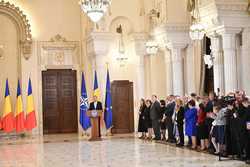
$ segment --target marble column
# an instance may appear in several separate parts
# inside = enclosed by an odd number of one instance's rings
[[[247,95],[249,95],[250,93],[250,83],[249,85],[250,77],[250,57],[249,59],[250,51],[250,27],[247,27],[246,29],[245,27],[242,33],[242,46],[241,63],[242,61],[241,67],[241,71],[242,89],[245,90]]]
[[[107,67],[108,59],[108,55],[110,43],[112,36],[110,33],[98,32],[92,32],[88,38],[87,41],[87,54],[92,57],[93,79],[94,81],[94,72],[96,69],[98,81],[98,85],[101,92],[101,95],[100,100],[104,102],[105,93],[106,77]]]
[[[144,55],[139,55],[138,57],[139,61],[138,59],[139,62],[136,68],[136,79],[137,95],[138,99],[145,98],[145,75],[144,71],[145,71],[144,59]]]
[[[195,87],[195,76],[194,69],[195,71],[194,56],[194,46],[192,42],[191,41],[187,48],[185,57],[186,67],[185,79],[186,83],[186,89],[185,93],[189,95],[194,92],[196,92]]]
[[[227,31],[226,31],[222,33],[223,48],[224,56],[224,63],[225,89],[225,93],[227,93],[238,89],[237,80],[237,72],[236,53],[236,32],[232,31],[233,32]]]
[[[98,84],[100,91],[101,95],[100,100],[104,103],[105,101],[105,97],[106,83],[107,67],[108,59],[106,55],[98,54],[97,55],[96,53],[95,58],[93,63],[96,63],[93,66],[93,83],[94,81],[94,73],[95,69],[97,73]],[[93,84],[94,86],[94,83]]]
[[[176,45],[176,46],[174,45],[171,49],[172,66],[173,78],[173,94],[176,95],[183,96],[184,94],[184,82],[183,65],[183,61],[182,50],[184,47]]]
[[[183,96],[184,94],[185,87],[184,86],[184,56],[184,50],[190,42],[189,30],[189,26],[185,24],[164,24],[158,28],[156,28],[155,35],[158,36],[156,39],[159,39],[160,43],[165,47],[167,47],[170,51],[171,64],[172,68],[171,67],[172,72],[172,94],[177,95]],[[165,63],[169,65],[169,57],[165,57]],[[168,71],[165,71],[169,74],[169,69],[165,69],[168,70]],[[167,87],[168,91],[171,89],[171,86],[169,90]]]
[[[167,50],[165,50],[165,59],[166,75],[166,91],[167,95],[169,95],[173,94],[173,77],[172,64],[172,60],[170,52]]]
[[[222,42],[220,37],[218,36],[211,36],[211,46],[212,54],[214,58],[214,67],[213,65],[214,71],[214,91],[217,91],[217,88],[220,88],[221,95],[225,93],[224,82],[224,62],[222,49],[221,42]]]
[[[133,38],[135,47],[136,59],[137,59],[136,70],[136,82],[135,80],[136,87],[135,85],[136,91],[136,96],[137,100],[142,99],[140,98],[145,98],[145,65],[144,60],[146,53],[145,42],[146,44],[146,35],[143,33],[135,33],[134,35],[133,33]]]

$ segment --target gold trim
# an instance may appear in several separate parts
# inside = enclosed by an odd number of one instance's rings
[[[59,34],[56,35],[50,39],[50,42],[67,42],[66,38],[63,37]]]

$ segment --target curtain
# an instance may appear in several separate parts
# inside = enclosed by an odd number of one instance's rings
[[[205,65],[203,59],[203,57],[204,41],[195,41],[194,47],[194,51],[195,55],[194,56],[195,74],[195,85],[196,91],[199,95],[203,95],[204,93],[204,88],[205,72]]]

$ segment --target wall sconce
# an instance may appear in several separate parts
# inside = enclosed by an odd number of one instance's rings
[[[157,54],[159,47],[157,42],[153,40],[148,40],[150,41],[146,42],[146,51],[149,55],[153,55]]]
[[[155,9],[151,9],[149,13],[150,17],[153,18],[160,18],[160,12]]]
[[[116,30],[117,33],[120,34],[119,38],[118,51],[118,55],[116,59],[120,64],[121,68],[123,65],[124,67],[127,62],[128,58],[125,53],[125,48],[123,36],[123,32],[122,25],[119,25],[119,26]]]
[[[0,45],[0,60],[4,59],[4,46],[2,45]]]

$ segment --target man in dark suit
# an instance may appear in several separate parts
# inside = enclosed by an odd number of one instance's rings
[[[244,109],[245,111],[243,121],[244,126],[245,124],[245,138],[246,138],[245,140],[246,144],[245,142],[246,146],[245,150],[246,152],[246,164],[250,164],[250,104],[249,99],[245,98],[243,98],[242,104],[245,109]]]
[[[90,103],[89,110],[103,110],[102,105],[103,104],[99,101],[98,100],[97,96],[93,96],[93,102]],[[101,122],[99,117],[99,137],[101,137],[101,131],[100,124]]]
[[[102,103],[99,101],[98,100],[97,96],[93,96],[93,102],[90,103],[89,110],[102,110],[103,108],[102,107]]]
[[[160,104],[157,99],[157,97],[158,96],[154,95],[152,97],[152,104],[150,110],[150,118],[152,121],[152,125],[154,132],[155,136],[154,140],[161,140],[160,127],[160,115],[161,109]]]
[[[171,102],[167,105],[165,114],[166,118],[166,121],[168,133],[168,137],[167,142],[173,143],[175,142],[175,138],[173,133],[174,125],[172,118],[173,114],[174,114],[175,106],[175,97],[174,95],[170,95],[169,99],[170,101]]]

